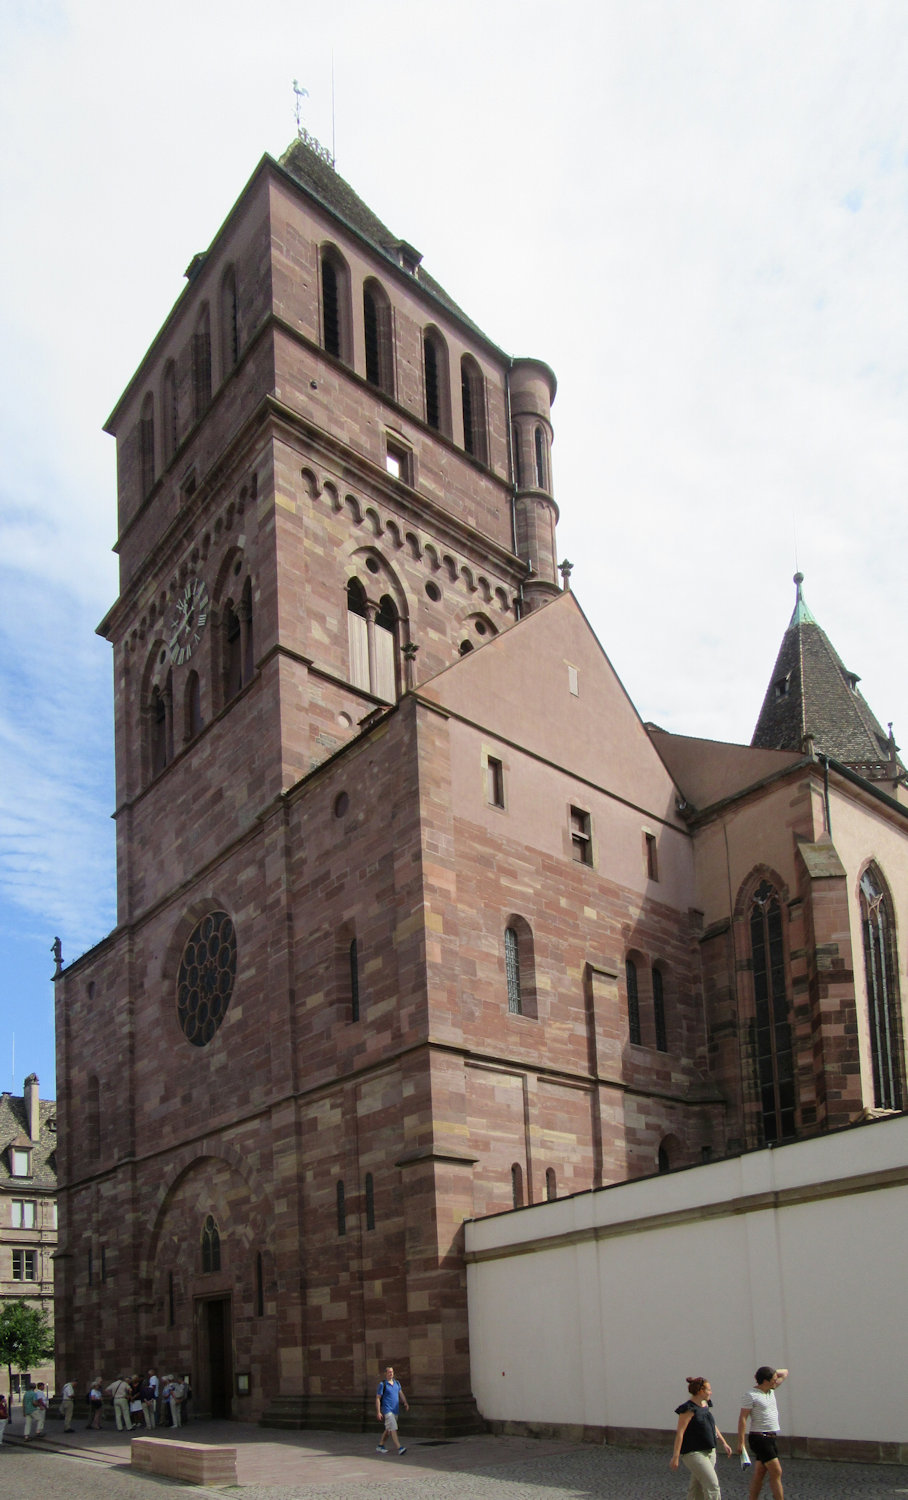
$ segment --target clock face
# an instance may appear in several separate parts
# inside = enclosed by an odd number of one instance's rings
[[[169,656],[173,665],[180,665],[189,659],[198,645],[208,617],[209,599],[206,584],[195,576],[189,578],[176,603],[170,622]]]

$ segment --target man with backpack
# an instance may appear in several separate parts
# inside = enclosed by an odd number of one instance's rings
[[[379,1382],[376,1393],[376,1409],[377,1419],[384,1424],[383,1438],[377,1447],[376,1451],[383,1454],[388,1452],[386,1444],[389,1437],[399,1457],[405,1454],[407,1449],[401,1446],[398,1437],[398,1419],[399,1405],[402,1400],[406,1412],[410,1409],[400,1382],[395,1379],[393,1367],[389,1365],[385,1371],[383,1380]]]

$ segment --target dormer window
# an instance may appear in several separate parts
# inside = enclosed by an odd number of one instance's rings
[[[844,672],[845,679],[850,689],[853,693],[857,693],[858,689],[857,685],[861,679],[859,675],[848,671]]]
[[[777,701],[788,696],[790,687],[790,678],[791,674],[789,673],[775,681],[773,685],[774,696]]]
[[[410,274],[416,276],[422,259],[422,253],[417,250],[405,241],[400,241],[397,246],[399,262],[402,268]]]
[[[31,1148],[12,1146],[10,1150],[10,1172],[13,1177],[27,1177],[31,1175]]]

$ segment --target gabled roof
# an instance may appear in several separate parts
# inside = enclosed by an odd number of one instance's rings
[[[26,1192],[35,1188],[55,1189],[57,1184],[56,1157],[57,1136],[56,1129],[56,1101],[40,1100],[39,1105],[39,1138],[34,1142],[29,1135],[25,1098],[5,1092],[0,1095],[0,1187],[7,1189],[13,1188]],[[13,1146],[31,1148],[31,1173],[26,1177],[12,1177],[9,1150]]]
[[[677,789],[636,710],[573,592],[565,590],[506,630],[417,687],[415,695],[631,805],[647,811],[666,822],[683,826],[677,811]]]
[[[886,734],[858,689],[859,677],[846,669],[827,636],[806,605],[802,592],[803,574],[795,573],[796,605],[784,636],[751,743],[753,747],[797,752],[806,748],[806,738],[812,739],[814,752],[831,756],[870,780],[894,780],[904,773],[891,732]]]

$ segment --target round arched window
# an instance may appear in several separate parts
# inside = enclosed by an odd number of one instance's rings
[[[177,1010],[179,1022],[188,1041],[195,1046],[204,1046],[213,1038],[225,1015],[230,1001],[236,976],[237,954],[235,929],[231,919],[224,911],[214,911],[205,916],[194,929],[185,947],[180,966],[177,984]]]

